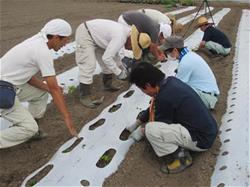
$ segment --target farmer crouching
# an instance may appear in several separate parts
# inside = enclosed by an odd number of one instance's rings
[[[48,22],[39,33],[17,45],[11,49],[1,58],[0,75],[0,100],[1,116],[11,122],[12,126],[1,131],[0,142],[0,148],[5,148],[17,145],[30,139],[31,138],[43,138],[44,134],[38,130],[38,125],[36,120],[42,118],[46,110],[48,99],[48,93],[50,93],[56,106],[63,116],[66,125],[71,135],[77,136],[77,134],[70,114],[65,104],[62,91],[57,82],[53,61],[53,58],[50,49],[57,51],[67,43],[72,32],[71,26],[65,21],[61,19],[55,19]],[[44,81],[40,80],[35,75],[40,71]],[[28,102],[28,109],[23,106],[21,102]]]
[[[200,98],[194,90],[186,84],[174,77],[165,77],[165,74],[151,64],[142,62],[137,65],[132,71],[130,75],[130,82],[135,84],[144,93],[152,97],[150,107],[139,116],[135,123],[126,128],[131,132],[132,132],[131,137],[138,141],[141,139],[144,134],[152,146],[156,154],[160,157],[168,155],[168,157],[172,156],[172,162],[164,164],[161,169],[164,173],[179,173],[192,164],[192,158],[188,150],[197,151],[205,151],[211,147],[217,135],[217,124],[216,122]],[[142,123],[146,123],[145,127],[142,127]]]

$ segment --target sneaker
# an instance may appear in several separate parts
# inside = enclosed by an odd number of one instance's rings
[[[192,158],[188,150],[187,150],[183,148],[178,148],[177,150],[173,155],[175,159],[169,164],[164,164],[161,168],[162,173],[173,174],[181,172],[187,168],[192,165]]]
[[[39,140],[44,139],[49,136],[48,135],[46,132],[45,132],[39,129],[37,133],[30,138],[30,140]]]

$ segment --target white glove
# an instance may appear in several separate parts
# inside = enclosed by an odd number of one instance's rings
[[[126,70],[124,69],[122,69],[121,73],[116,77],[121,80],[125,80],[126,79],[128,75]]]
[[[141,123],[140,120],[136,120],[134,123],[129,126],[126,127],[127,130],[132,133]]]
[[[142,134],[142,129],[140,125],[138,128],[131,133],[129,137],[134,139],[136,141],[140,141],[144,136],[143,132]]]

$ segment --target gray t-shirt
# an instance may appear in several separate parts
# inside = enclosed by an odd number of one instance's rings
[[[135,25],[139,32],[142,33],[147,33],[150,37],[152,42],[154,43],[158,43],[158,37],[160,26],[157,22],[154,21],[143,13],[135,11],[128,11],[122,14],[123,18],[127,23],[127,24],[131,25]]]

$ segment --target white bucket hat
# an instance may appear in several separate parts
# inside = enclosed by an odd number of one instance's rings
[[[160,33],[163,33],[163,36],[166,40],[167,37],[171,36],[172,32],[172,29],[170,25],[168,24],[160,23]]]

